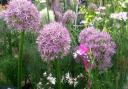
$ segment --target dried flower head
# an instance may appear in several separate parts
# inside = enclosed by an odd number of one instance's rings
[[[97,6],[96,4],[92,3],[91,2],[88,6],[88,9],[91,10],[96,11],[98,7]]]
[[[32,29],[37,30],[40,24],[40,18],[39,13],[37,9],[32,2],[25,0],[13,0],[11,1],[10,1],[6,11],[5,14],[4,19],[9,27],[12,27],[18,30],[25,30]]]
[[[75,21],[76,17],[75,11],[74,13],[72,10],[67,10],[64,14],[63,16],[62,23],[64,23],[64,24],[69,22],[73,23]]]
[[[61,22],[63,17],[62,13],[58,11],[54,11],[55,16],[55,20],[58,22]]]
[[[68,30],[60,23],[54,22],[52,23],[51,23],[47,25],[46,24],[42,30],[41,30],[37,39],[37,43],[39,52],[40,52],[41,56],[44,61],[47,61],[55,59],[59,57],[62,57],[66,55],[67,54],[68,54],[70,47],[70,40],[71,42],[70,36]]]
[[[90,48],[92,51],[93,56],[95,57],[95,61],[94,65],[96,66],[101,70],[107,69],[106,68],[111,66],[111,58],[112,56],[115,52],[115,47],[116,47],[114,42],[112,40],[111,36],[106,32],[102,32],[98,31],[94,28],[92,27],[88,27],[90,28],[87,28],[81,31],[79,35],[79,40],[80,44],[82,44],[86,45],[86,47]]]

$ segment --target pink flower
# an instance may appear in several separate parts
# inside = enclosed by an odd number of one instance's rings
[[[89,49],[82,44],[79,46],[79,50],[78,48],[77,52],[79,55],[83,55],[89,51]]]
[[[89,61],[87,53],[89,52],[89,50],[85,45],[81,44],[80,45],[78,48],[78,49],[74,54],[75,58],[78,58],[82,63],[84,65],[85,71],[88,71],[89,67],[89,65],[88,61]]]

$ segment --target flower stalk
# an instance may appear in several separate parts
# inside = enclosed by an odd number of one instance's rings
[[[57,89],[62,89],[61,82],[61,73],[60,64],[59,60],[56,60],[55,63],[55,67],[56,71],[55,69],[56,75],[56,81]]]
[[[19,47],[19,54],[18,67],[18,89],[22,89],[21,83],[22,79],[22,68],[23,64],[22,66],[23,57],[23,53],[24,45],[23,47],[24,43],[24,36],[25,32],[23,30],[20,34]]]

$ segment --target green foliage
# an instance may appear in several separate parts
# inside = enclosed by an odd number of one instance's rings
[[[16,86],[17,82],[17,69],[18,71],[17,66],[17,59],[13,58],[12,58],[9,56],[6,57],[1,59],[0,62],[0,69],[1,71],[0,72],[3,73],[4,77],[5,75],[5,80],[9,83],[7,84],[11,84],[15,86]]]

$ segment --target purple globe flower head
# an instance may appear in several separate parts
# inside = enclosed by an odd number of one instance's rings
[[[111,58],[112,56],[115,52],[116,45],[115,44],[112,40],[111,36],[106,32],[101,32],[96,29],[93,27],[88,27],[90,28],[86,28],[80,32],[79,36],[79,40],[80,44],[83,44],[90,49],[91,49],[92,53],[95,58],[94,67],[96,66],[100,69],[98,70],[103,70],[109,67],[111,67],[112,63],[111,62]]]
[[[38,38],[37,36],[37,41],[38,51],[39,51],[41,56],[44,61],[48,61],[59,58],[60,57],[62,57],[68,54],[69,52],[71,39],[68,31],[62,24],[63,23],[54,22],[46,25],[45,25],[43,29],[41,30],[40,30]]]
[[[76,17],[75,11],[74,13],[72,10],[67,10],[64,14],[62,19],[62,23],[64,23],[65,24],[69,22],[73,23],[75,21]]]
[[[18,30],[26,30],[30,29],[37,30],[40,25],[40,18],[39,13],[37,9],[32,2],[25,0],[13,0],[9,2],[7,9],[5,13],[4,19],[9,27],[14,28]]]

